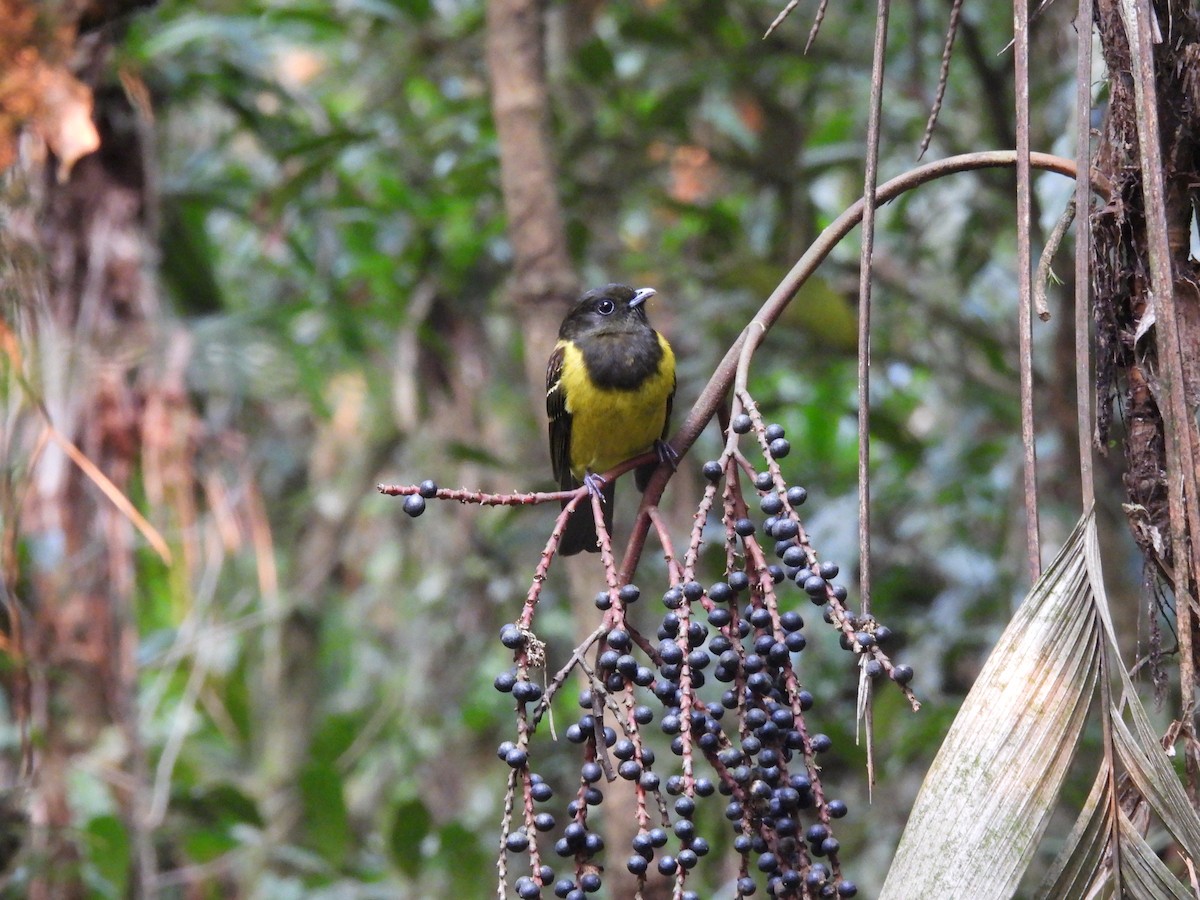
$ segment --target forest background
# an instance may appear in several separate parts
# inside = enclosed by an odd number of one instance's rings
[[[3,0],[12,23],[5,83],[61,87],[59,104],[27,114],[3,119],[1,473],[7,722],[1,733],[6,896],[478,897],[492,894],[506,771],[494,748],[512,735],[511,701],[492,686],[513,660],[496,636],[516,615],[554,518],[547,507],[484,509],[437,502],[415,521],[375,485],[421,481],[493,491],[551,489],[539,377],[563,308],[548,301],[609,280],[657,288],[651,316],[680,358],[676,409],[686,411],[739,331],[821,229],[862,195],[875,5],[836,3],[806,51],[815,4],[802,4],[764,39],[780,8],[760,2],[561,2],[539,10],[550,150],[565,270],[540,283],[515,264],[496,127],[507,98],[489,93],[497,14],[474,0],[43,4]],[[894,690],[879,690],[874,711],[876,784],[869,802],[855,714],[858,671],[831,631],[812,630],[798,670],[835,749],[822,758],[822,779],[851,809],[838,828],[842,859],[867,897],[877,894],[925,770],[988,652],[1030,586],[1024,530],[1018,378],[1016,178],[1012,169],[989,169],[936,180],[879,209],[875,236],[871,374],[873,609],[898,635],[891,656],[914,665],[919,714]],[[857,557],[857,238],[850,238],[811,277],[754,358],[752,394],[792,441],[784,472],[809,490],[803,518],[814,544],[853,578]],[[1034,323],[1033,370],[1044,562],[1080,515],[1070,240],[1048,279],[1049,321]],[[963,6],[928,158],[1015,146],[1011,7],[979,3]],[[939,88],[950,3],[907,0],[892,6],[879,149],[881,181],[915,166]],[[1122,452],[1098,457],[1097,514],[1112,606],[1129,664],[1175,642],[1123,511]],[[1075,157],[1075,8],[1060,2],[1040,9],[1030,28],[1030,146]],[[591,573],[553,571],[537,622],[554,670],[596,618],[588,583],[604,584],[594,559]],[[721,437],[713,424],[682,463],[663,504],[681,542]],[[1076,189],[1062,174],[1033,174],[1034,259]],[[91,90],[99,150],[75,121],[82,85]],[[1088,789],[1087,773],[1066,791],[1059,840]],[[715,862],[696,884],[713,897],[736,871]],[[577,777],[570,752],[542,768],[559,785]],[[1161,668],[1141,667],[1147,701],[1168,691]],[[1097,53],[1093,78],[1103,107],[1104,67]],[[617,518],[635,509],[628,485]]]

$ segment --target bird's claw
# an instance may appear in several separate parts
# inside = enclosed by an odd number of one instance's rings
[[[602,490],[607,482],[606,478],[602,475],[589,472],[583,477],[583,483],[588,489],[590,494],[600,497],[603,503],[603,495]]]
[[[664,463],[669,465],[673,471],[677,469],[677,464],[680,457],[678,453],[669,442],[661,439],[656,439],[654,446],[654,450],[658,458],[660,464]]]

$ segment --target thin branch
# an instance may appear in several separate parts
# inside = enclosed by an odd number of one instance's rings
[[[754,330],[768,331],[786,308],[800,288],[832,250],[861,220],[864,204],[860,198],[821,232],[760,308],[749,325],[729,348],[670,442],[681,457],[687,452],[722,404],[732,385],[738,361],[749,333]],[[941,159],[910,170],[882,184],[876,192],[876,205],[887,203],[911,189],[952,174],[987,168],[1007,168],[1015,165],[1017,155],[1012,151],[982,151]],[[658,503],[673,473],[669,466],[660,466],[647,485],[622,564],[621,582],[629,581],[635,568],[650,525],[644,509]],[[1074,178],[1076,173],[1074,160],[1042,153],[1030,153],[1031,167]],[[1097,178],[1092,181],[1096,191],[1106,198],[1111,190],[1107,180]]]
[[[800,0],[789,0],[786,6],[777,15],[768,27],[763,36],[764,40],[772,34],[787,17],[799,4]]]
[[[1091,85],[1093,0],[1079,0],[1075,26],[1078,33],[1076,79],[1076,119],[1077,141],[1076,158],[1078,174],[1075,187],[1076,232],[1075,241],[1075,348],[1079,455],[1083,506],[1085,513],[1094,507],[1095,489],[1092,461],[1093,446],[1092,385],[1089,361],[1091,222]]]
[[[1044,322],[1051,318],[1047,297],[1049,283],[1052,277],[1052,262],[1068,229],[1075,218],[1076,204],[1074,198],[1069,201],[1047,240],[1039,261],[1033,283],[1033,307],[1039,319]]]
[[[936,93],[918,153],[918,159],[922,158],[928,149],[941,111],[948,82],[948,76],[953,47],[959,24],[963,0],[953,0],[940,66],[939,77]]]
[[[1031,168],[1030,163],[1028,6],[1026,0],[1013,0],[1015,54],[1014,58],[1017,153],[1017,215],[1018,319],[1020,374],[1021,433],[1023,446],[1023,492],[1026,522],[1026,540],[1028,563],[1031,583],[1037,581],[1041,571],[1039,526],[1037,496],[1036,448],[1033,415],[1031,238]]]
[[[820,0],[804,49],[804,55],[807,55],[809,51],[815,42],[827,10],[828,0]]]
[[[858,439],[858,525],[860,602],[863,615],[869,615],[871,590],[870,517],[870,327],[872,272],[882,99],[890,0],[878,0],[872,66],[871,94],[868,118],[860,263],[857,347],[858,407],[857,421]],[[864,725],[867,762],[867,784],[870,797],[874,781],[873,735],[871,709],[871,681],[864,677],[859,684],[859,720]]]

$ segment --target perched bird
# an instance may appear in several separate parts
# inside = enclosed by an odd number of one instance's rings
[[[666,441],[676,383],[674,354],[667,340],[649,325],[644,304],[656,291],[612,284],[586,292],[565,316],[547,370],[547,406],[551,457],[554,475],[562,490],[572,490],[585,483],[602,495],[605,524],[611,534],[615,485],[599,476],[624,461],[657,448],[661,459],[674,460],[674,455]],[[558,550],[563,555],[599,551],[593,514],[589,503],[580,503],[567,523]],[[652,462],[637,468],[634,480],[643,491],[657,464]]]

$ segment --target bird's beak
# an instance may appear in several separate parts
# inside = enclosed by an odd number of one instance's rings
[[[628,307],[634,309],[644,304],[645,302],[656,294],[656,290],[652,288],[640,288],[635,290],[635,297],[628,302]]]

